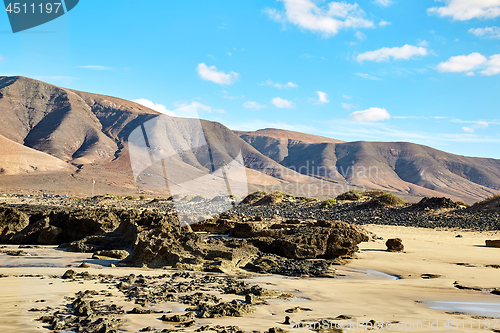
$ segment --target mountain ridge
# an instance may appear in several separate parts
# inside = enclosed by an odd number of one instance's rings
[[[318,196],[332,196],[342,190],[353,188],[379,189],[412,196],[447,196],[472,202],[500,192],[500,160],[469,157],[451,154],[428,147],[406,142],[348,142],[304,133],[275,129],[263,129],[255,132],[233,131],[219,123],[203,120],[167,116],[133,102],[110,96],[88,93],[59,87],[25,77],[0,77],[0,134],[7,140],[29,149],[41,152],[40,159],[55,158],[54,164],[69,168],[32,170],[26,179],[67,179],[64,184],[78,184],[75,188],[86,188],[89,179],[97,178],[106,191],[146,191],[139,188],[131,168],[130,144],[129,137],[134,130],[154,119],[163,118],[168,131],[154,132],[161,142],[188,147],[193,139],[189,134],[196,126],[201,126],[204,139],[213,144],[216,164],[222,166],[241,152],[246,168],[247,177],[251,188],[278,189],[293,185],[308,184],[320,187]],[[210,166],[202,148],[183,153],[178,163],[178,171],[185,178],[209,172]],[[3,174],[5,184],[15,182],[12,172]],[[0,166],[9,171],[8,159],[1,157]],[[32,187],[43,187],[46,182],[36,182]],[[164,191],[150,193],[168,195],[168,188]]]

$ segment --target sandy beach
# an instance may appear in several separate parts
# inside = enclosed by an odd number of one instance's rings
[[[337,269],[337,278],[298,278],[269,275],[248,274],[244,276],[245,282],[294,295],[291,299],[268,298],[265,305],[256,305],[256,311],[241,317],[207,318],[196,319],[196,327],[182,328],[181,331],[193,331],[204,325],[238,326],[245,331],[264,331],[274,326],[291,331],[294,323],[319,321],[344,316],[329,323],[343,326],[347,332],[361,332],[371,327],[360,324],[373,320],[376,326],[398,332],[414,331],[429,332],[475,332],[484,330],[489,323],[488,331],[493,331],[496,321],[490,318],[500,318],[500,298],[487,290],[500,287],[500,270],[493,267],[500,264],[499,249],[484,247],[484,240],[499,238],[500,232],[470,232],[459,230],[437,230],[403,227],[370,225],[365,228],[384,239],[360,244],[358,258]],[[176,272],[172,270],[139,269],[107,266],[118,260],[103,260],[91,259],[92,254],[64,252],[53,247],[22,249],[33,256],[14,256],[0,254],[0,330],[7,332],[47,332],[51,326],[35,320],[50,311],[29,311],[30,309],[63,308],[68,304],[64,297],[73,297],[78,291],[93,290],[103,293],[100,297],[129,311],[137,306],[126,301],[113,284],[99,282],[95,280],[83,281],[64,280],[60,278],[69,267],[77,272],[118,276],[136,275],[155,276]],[[117,315],[125,321],[118,329],[123,332],[136,332],[149,326],[158,330],[175,329],[173,323],[161,322],[159,313]],[[401,237],[405,246],[405,253],[385,252],[385,238]],[[182,314],[186,306],[174,301],[151,306],[155,310]],[[217,295],[227,301],[234,299],[244,301],[244,296],[230,295]],[[455,283],[467,288],[483,287],[482,291],[456,288]],[[289,313],[284,311],[295,307],[310,309]],[[89,263],[91,268],[77,268],[83,262]],[[289,315],[292,325],[283,324],[285,317]],[[7,246],[4,250],[17,250],[17,246]],[[220,277],[224,274],[210,274]]]

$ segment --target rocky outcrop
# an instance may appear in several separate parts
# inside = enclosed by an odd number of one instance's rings
[[[315,276],[334,277],[335,275],[334,263],[324,260],[298,260],[290,259],[274,255],[265,255],[259,257],[244,267],[253,271],[264,274],[275,274],[289,276]]]
[[[410,206],[409,209],[412,210],[425,210],[448,209],[456,209],[460,208],[460,204],[448,198],[444,197],[436,197],[428,198],[430,197],[425,197],[417,203]]]
[[[25,228],[29,225],[29,220],[28,216],[24,213],[15,208],[9,207],[0,207],[0,243],[7,243],[11,240],[14,235]]]
[[[266,273],[289,275],[323,275],[334,274],[329,260],[353,256],[358,250],[358,243],[370,240],[370,236],[363,228],[338,221],[314,220],[287,220],[276,217],[267,220],[259,217],[244,219],[240,216],[225,214],[198,224],[181,226],[176,214],[155,212],[150,210],[110,208],[27,206],[0,207],[0,219],[10,243],[19,244],[58,244],[69,251],[94,253],[93,259],[112,258],[123,259],[119,264],[140,267],[144,265],[153,268],[170,267],[196,271],[231,272],[244,268]],[[193,230],[209,232],[213,236],[197,234]],[[229,235],[221,237],[212,234]]]

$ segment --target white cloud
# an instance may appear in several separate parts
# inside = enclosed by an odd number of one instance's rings
[[[359,31],[357,31],[355,35],[355,36],[358,40],[362,41],[366,39],[366,35]]]
[[[447,4],[442,7],[432,7],[427,10],[428,14],[434,14],[443,17],[451,17],[455,20],[464,21],[474,19],[492,19],[500,16],[500,0],[443,0]]]
[[[160,104],[157,104],[147,99],[137,99],[132,101],[136,103],[144,106],[148,108],[156,111],[169,116],[175,116],[175,113],[167,109],[164,105]]]
[[[276,9],[266,9],[265,11],[271,19],[283,23],[288,22],[298,26],[303,29],[322,34],[325,37],[330,37],[337,34],[339,30],[351,28],[371,28],[375,27],[373,22],[364,18],[365,12],[356,4],[349,4],[345,2],[329,2],[320,7],[316,4],[314,0],[280,0],[284,2],[284,12],[277,11]]]
[[[232,100],[233,99],[241,99],[245,98],[245,95],[237,96],[232,96],[227,94],[229,94],[226,90],[222,90],[222,92],[224,95],[222,96],[223,98]]]
[[[440,63],[437,67],[438,71],[443,72],[469,72],[479,67],[487,62],[487,58],[481,54],[476,52],[469,55],[465,55],[455,56],[450,58],[446,61]]]
[[[347,109],[345,110],[350,110],[356,107],[356,105],[349,103],[341,103],[342,108]]]
[[[255,101],[245,101],[247,102],[243,103],[243,107],[249,109],[255,109],[259,110],[263,108],[267,108],[267,105],[263,105]]]
[[[383,27],[391,24],[390,22],[383,20],[382,20],[377,24],[381,27]]]
[[[429,47],[429,42],[425,40],[423,40],[419,42],[418,45],[418,46],[425,47]]]
[[[500,28],[495,26],[491,26],[493,27],[477,28],[473,28],[468,30],[468,32],[475,35],[475,36],[488,38],[499,39],[500,39]]]
[[[393,2],[392,0],[375,0],[374,2],[379,5],[385,7],[389,7]]]
[[[290,109],[295,107],[295,103],[292,102],[285,99],[283,99],[279,97],[276,97],[271,100],[271,103],[278,108],[288,108]]]
[[[499,74],[500,74],[500,54],[491,55],[487,63],[487,67],[479,73],[488,76]]]
[[[366,73],[354,73],[354,75],[358,76],[364,79],[371,80],[379,81],[382,80],[381,78],[377,77],[374,76]]]
[[[219,113],[226,113],[225,110],[221,109],[212,108],[212,107],[195,101],[190,104],[190,106],[192,106],[196,108],[210,113],[214,112]]]
[[[266,83],[267,85],[275,87],[279,89],[297,88],[298,86],[298,85],[292,82],[289,82],[285,84],[276,83],[271,80],[267,80]]]
[[[344,98],[350,100],[352,99],[352,97],[344,94],[344,95],[341,96]]]
[[[363,122],[374,122],[389,119],[391,118],[391,116],[385,108],[384,108],[373,107],[366,110],[353,112],[349,117],[349,119],[356,121]]]
[[[180,117],[199,118],[199,112],[204,112],[213,113],[211,112],[220,113],[227,113],[222,109],[212,108],[212,107],[195,101],[190,103],[182,101],[173,104],[178,108],[173,111],[176,115]]]
[[[484,121],[477,121],[474,125],[467,127],[462,127],[462,131],[463,130],[468,133],[473,133],[478,129],[484,129],[488,127],[489,125],[489,123]]]
[[[318,96],[318,100],[316,100],[315,99],[314,104],[325,104],[330,102],[328,96],[328,94],[324,92],[320,91],[316,91],[316,93]]]
[[[111,67],[98,65],[85,65],[83,66],[79,66],[79,68],[94,70],[115,70]]]
[[[402,47],[395,47],[391,48],[385,47],[380,49],[359,54],[356,58],[358,62],[369,61],[373,61],[377,62],[388,61],[392,58],[396,60],[408,60],[416,56],[424,56],[428,55],[428,50],[423,47],[419,47],[406,44]]]
[[[197,70],[200,78],[204,80],[211,81],[218,84],[225,85],[230,85],[236,82],[239,77],[239,74],[232,71],[226,74],[225,72],[217,70],[215,66],[208,67],[205,63],[201,63],[197,66]]]
[[[3,62],[7,60],[2,56],[0,54],[0,62]]]

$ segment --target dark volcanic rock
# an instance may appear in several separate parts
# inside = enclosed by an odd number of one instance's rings
[[[500,248],[500,240],[487,240],[485,241],[486,247],[491,247]]]
[[[76,272],[72,270],[68,270],[63,274],[62,279],[70,279],[74,278],[76,273],[74,273]]]
[[[186,314],[182,315],[175,315],[171,316],[163,315],[161,318],[162,321],[177,322],[186,322],[190,321],[194,319],[194,313],[192,312],[187,312]]]
[[[357,244],[368,241],[369,237],[364,229],[339,221],[320,221],[311,222],[307,225],[286,225],[280,229],[267,229],[254,233],[254,237],[248,239],[248,241],[257,247],[263,252],[276,254],[291,259],[309,259],[320,258],[333,259],[345,256],[351,256],[359,250]]]
[[[166,266],[181,269],[220,272],[230,272],[236,269],[247,266],[260,272],[291,275],[316,275],[329,274],[331,264],[319,261],[301,262],[301,260],[318,259],[335,259],[341,257],[351,257],[357,252],[359,243],[370,239],[370,235],[360,227],[338,221],[290,219],[286,220],[278,217],[267,220],[261,217],[247,221],[240,216],[227,213],[213,219],[194,225],[193,229],[226,234],[236,238],[211,237],[207,238],[193,232],[191,226],[181,226],[176,214],[156,212],[149,210],[96,207],[72,207],[30,206],[25,205],[15,209],[4,209],[4,216],[25,221],[17,226],[19,230],[9,237],[10,241],[16,243],[52,244],[63,243],[59,247],[76,252],[94,252],[94,259],[105,257],[122,259],[121,264],[157,268]],[[290,199],[285,194],[276,193],[269,197]],[[265,254],[275,255],[271,261]]]
[[[403,252],[404,250],[404,246],[401,239],[400,238],[397,238],[393,239],[389,239],[386,241],[387,251],[394,252]]]
[[[15,208],[10,207],[0,206],[0,242],[5,243],[9,242],[14,235],[28,226],[29,222],[28,216],[24,213]]]
[[[127,251],[123,250],[100,250],[102,251],[97,251],[95,252],[93,257],[103,257],[119,259],[123,259],[127,258],[129,254]]]
[[[332,265],[332,263],[324,260],[297,260],[284,258],[279,256],[267,255],[258,258],[245,266],[245,268],[259,273],[272,274],[276,274],[288,276],[335,276],[335,270]]]
[[[425,196],[420,202],[414,204],[409,207],[410,210],[422,210],[429,209],[433,210],[445,208],[450,209],[456,209],[460,207],[460,205],[452,200],[448,198],[442,197],[434,197],[430,198]]]
[[[240,317],[244,315],[255,311],[254,307],[248,304],[242,303],[236,300],[230,302],[226,302],[215,304],[203,303],[197,308],[199,318],[214,318],[230,316],[231,317]]]

